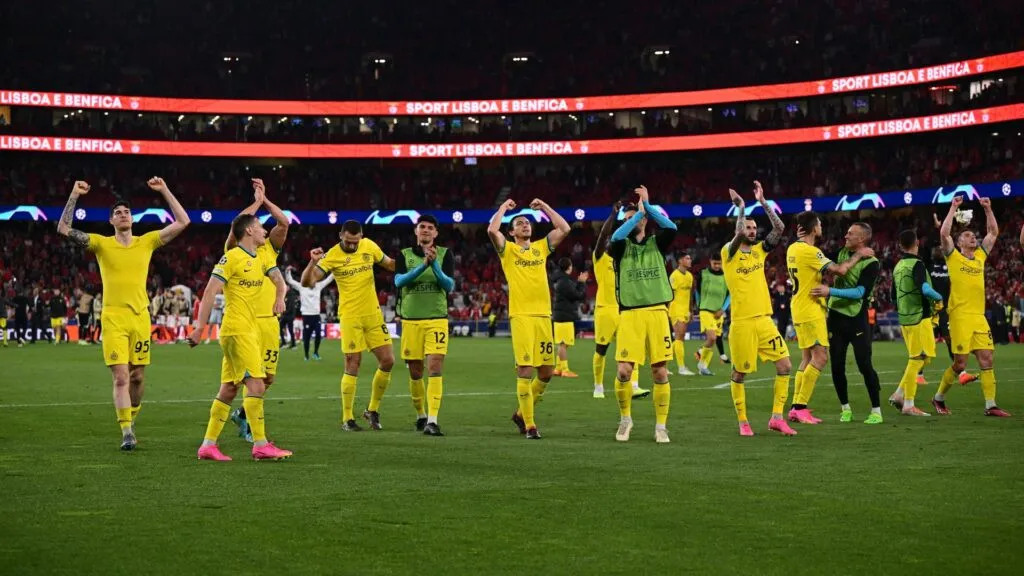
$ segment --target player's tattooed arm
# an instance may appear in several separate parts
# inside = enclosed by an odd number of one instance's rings
[[[769,219],[772,227],[765,240],[766,245],[772,247],[777,246],[781,241],[785,229],[785,225],[777,213],[771,208],[764,195],[763,189],[760,182],[755,180],[753,184],[755,197],[762,207]]]
[[[84,247],[89,246],[89,236],[85,233],[72,228],[73,219],[78,198],[88,193],[91,187],[84,181],[76,181],[58,223],[58,233],[71,239],[74,243]]]
[[[941,247],[944,255],[948,256],[954,249],[954,243],[951,234],[953,222],[954,218],[959,207],[963,201],[963,197],[955,195],[950,204],[950,207],[945,218],[942,222],[940,228],[940,237]]]
[[[729,189],[730,197],[733,203],[737,208],[738,213],[735,230],[735,234],[728,246],[728,253],[730,258],[734,255],[741,245],[745,228],[745,204],[741,196],[735,190]]]
[[[997,221],[991,206],[991,200],[988,198],[981,198],[979,201],[985,212],[986,218],[986,234],[982,240],[981,246],[987,253],[991,253],[998,238],[999,230]]]
[[[622,204],[619,200],[613,205],[611,213],[602,225],[596,243],[595,254],[598,259],[603,256],[607,249],[608,242],[609,238],[613,231],[613,225],[617,218]]]

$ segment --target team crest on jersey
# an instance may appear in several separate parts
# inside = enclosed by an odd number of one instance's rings
[[[110,357],[111,360],[113,361],[117,361],[118,359],[118,354],[115,352],[111,352]]]
[[[540,251],[537,249],[533,249],[532,252],[533,256],[538,257],[540,256]]]
[[[362,258],[364,262],[369,262],[371,258],[369,254],[364,254],[366,253],[362,254]]]
[[[349,348],[351,349],[355,349],[355,344],[354,342],[350,342],[349,344]]]
[[[530,357],[529,353],[525,353],[523,356],[523,360],[526,361],[530,361]]]
[[[347,257],[346,256],[345,263],[346,265],[350,263],[351,261],[351,256]]]
[[[750,368],[750,364],[749,362],[745,362],[744,365],[744,369],[748,369]]]
[[[249,272],[251,271],[254,263],[252,259],[246,261],[244,268],[244,272],[248,273]]]
[[[958,344],[957,346],[957,350],[960,351],[964,350],[963,349],[963,345],[962,344]]]
[[[404,355],[409,356],[411,353],[409,349],[407,347],[404,351]]]
[[[623,358],[627,357],[628,355],[628,350],[624,349],[620,352],[620,357]]]

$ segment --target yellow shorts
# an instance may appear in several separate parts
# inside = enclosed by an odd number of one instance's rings
[[[555,344],[560,344],[564,343],[568,346],[575,346],[575,326],[574,322],[555,322],[553,325],[554,340]]]
[[[758,360],[774,363],[781,359],[789,357],[789,351],[787,346],[770,316],[758,316],[758,317],[739,320],[734,318],[729,340],[729,346],[733,368],[738,372],[748,374],[756,371]]]
[[[673,328],[680,323],[687,324],[690,320],[690,313],[686,311],[681,312],[670,308],[669,311],[670,320]],[[723,318],[724,321],[724,315]]]
[[[949,316],[949,331],[952,349],[954,354],[966,354],[978,350],[994,350],[992,333],[986,318],[982,315],[970,315],[968,316]]]
[[[261,379],[265,377],[264,365],[259,334],[253,333],[227,336],[221,336],[219,340],[223,354],[221,374],[221,382],[239,385],[243,383],[247,377]]]
[[[516,366],[530,366],[537,367],[554,365],[554,348],[552,332],[552,323],[549,316],[514,316],[510,320],[511,335]]]
[[[663,307],[632,310],[626,310],[621,313],[621,324],[618,339],[616,358],[619,362],[628,362],[642,365],[648,357],[652,365],[668,361],[673,357],[673,336],[667,309]]]
[[[909,326],[901,326],[901,330],[907,349],[909,358],[917,358],[923,356],[931,358],[936,358],[936,346],[933,328],[933,324],[931,319],[926,319],[915,325]]]
[[[448,351],[449,326],[448,319],[443,319],[407,320],[402,320],[402,332],[401,336],[402,352],[402,360],[424,360],[427,355],[446,355]]]
[[[825,347],[829,347],[829,340],[826,319],[822,319],[809,321],[798,324],[794,324],[799,348],[803,350],[813,347],[815,345],[821,345]]]
[[[136,366],[145,366],[150,364],[150,347],[151,323],[148,311],[137,314],[128,309],[109,309],[105,308],[101,314],[102,332],[102,346],[105,362],[107,366],[128,364]]]
[[[700,328],[701,334],[705,334],[709,331],[714,331],[717,335],[721,335],[722,333],[726,316],[724,314],[719,318],[716,319],[714,313],[702,310],[699,312]]]
[[[620,315],[617,308],[609,307],[599,307],[595,309],[594,322],[595,342],[600,345],[609,345],[614,339],[620,323]]]
[[[6,328],[7,326],[7,318],[1,317],[0,318],[0,329]],[[6,310],[4,310],[3,313],[6,313]]]
[[[260,352],[266,374],[276,374],[279,356],[280,346],[280,324],[278,318],[271,316],[272,317],[257,318],[257,326],[259,331],[260,345]]]
[[[62,318],[51,318],[51,328],[55,330],[61,328],[65,325],[66,319]]]
[[[392,340],[387,325],[384,321],[383,315],[379,308],[375,313],[367,315],[342,318],[340,322],[342,352],[346,354],[360,353],[365,350],[374,350],[383,346],[391,346]]]

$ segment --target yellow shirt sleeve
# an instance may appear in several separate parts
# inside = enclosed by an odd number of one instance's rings
[[[674,270],[670,275],[670,285],[673,290],[676,291],[680,290],[681,288],[683,277],[681,273],[677,270]]]
[[[98,254],[102,252],[104,245],[104,241],[105,237],[100,235],[89,233],[88,235],[89,239],[89,243],[86,250],[95,254]]]
[[[367,253],[371,255],[374,263],[379,263],[384,259],[385,255],[379,245],[373,241],[368,239],[363,240],[366,244],[365,249]]]
[[[542,258],[548,257],[551,253],[550,245],[546,237],[532,243],[531,248],[534,249],[539,250]]]
[[[270,248],[261,251],[261,264],[265,275],[269,275],[269,273],[278,268],[277,261],[277,252],[271,245]],[[269,240],[268,245],[269,247]]]
[[[160,238],[160,231],[153,231],[145,234],[142,237],[143,244],[148,247],[150,251],[154,251],[164,245]]]
[[[231,275],[232,260],[228,254],[224,254],[212,271],[212,276],[215,276],[226,284]]]
[[[804,260],[804,264],[810,268],[813,268],[819,272],[823,271],[828,266],[833,263],[830,259],[825,256],[822,251],[814,247],[809,246],[801,252],[801,255]]]

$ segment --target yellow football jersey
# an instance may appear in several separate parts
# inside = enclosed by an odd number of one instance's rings
[[[728,245],[722,248],[721,253],[726,284],[731,296],[730,312],[733,321],[772,315],[772,305],[765,273],[766,252],[762,243],[759,242],[746,251],[741,248],[730,258],[728,254]]]
[[[817,320],[825,319],[827,310],[826,298],[810,296],[810,290],[822,284],[822,271],[832,263],[818,248],[800,240],[791,244],[787,250],[787,266],[790,277],[794,284],[795,290],[792,300],[792,317],[794,324]]]
[[[950,316],[973,315],[984,315],[986,298],[984,273],[988,254],[980,247],[975,251],[973,259],[965,257],[959,250],[954,249],[946,258],[950,284],[950,292],[947,311]]]
[[[339,292],[338,315],[340,319],[352,318],[377,314],[380,310],[374,279],[374,266],[385,258],[385,254],[377,244],[371,240],[363,237],[353,253],[344,252],[340,244],[333,246],[318,263],[318,267],[326,274],[333,275]]]
[[[615,274],[613,258],[606,251],[598,258],[596,254],[592,255],[594,275],[595,281],[597,282],[596,307],[607,307],[618,308],[618,304],[615,292],[616,287],[615,282]]]
[[[508,284],[509,300],[509,316],[551,316],[551,301],[546,262],[551,252],[547,238],[532,242],[526,248],[507,240],[499,257]]]
[[[669,279],[673,292],[673,300],[669,307],[669,312],[671,317],[684,317],[689,315],[691,308],[691,293],[693,285],[693,275],[690,271],[682,272],[678,268],[671,273]]]
[[[220,331],[221,336],[228,336],[255,333],[260,301],[260,295],[264,284],[270,282],[265,278],[268,273],[277,268],[274,260],[267,257],[267,252],[249,253],[239,245],[224,254],[211,273],[224,282],[224,314]]]
[[[153,251],[162,246],[158,230],[139,236],[133,236],[129,246],[123,246],[112,236],[89,234],[89,244],[87,249],[96,255],[99,265],[102,281],[104,306],[110,308],[130,308],[136,315],[148,311],[147,279],[150,262]]]
[[[256,307],[257,317],[262,318],[275,316],[273,310],[277,292],[276,287],[272,281],[265,281],[260,292]],[[279,251],[274,248],[269,239],[257,249],[257,256],[272,264],[272,266],[276,266]]]

